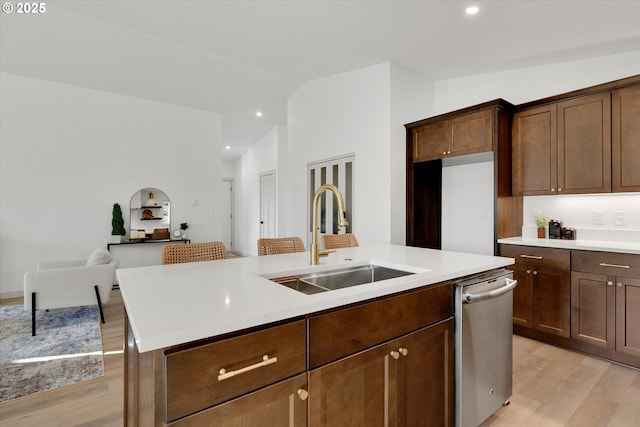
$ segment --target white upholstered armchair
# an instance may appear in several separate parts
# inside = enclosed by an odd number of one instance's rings
[[[105,323],[102,305],[107,303],[114,283],[117,260],[111,257],[108,251],[103,248],[97,248],[91,255],[89,259],[43,262],[37,265],[37,270],[25,273],[24,280],[24,309],[32,311],[32,335],[35,335],[36,323],[36,311],[40,310],[98,304],[102,323]]]

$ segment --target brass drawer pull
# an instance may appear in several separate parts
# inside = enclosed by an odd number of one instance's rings
[[[277,357],[268,358],[270,357],[268,355],[264,355],[261,362],[236,370],[227,372],[224,368],[220,369],[218,377],[218,381],[221,381],[243,373],[265,366],[267,366],[277,362]]]
[[[542,260],[544,258],[541,256],[534,256],[522,254],[519,256],[522,258],[534,259],[538,260]]]
[[[632,268],[628,265],[623,265],[604,263],[599,263],[600,266],[607,267],[611,267],[620,268],[629,269]]]

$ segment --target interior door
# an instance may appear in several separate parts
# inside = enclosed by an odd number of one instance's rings
[[[221,226],[222,233],[222,240],[228,252],[233,252],[233,180],[229,178],[223,178],[222,183],[223,184],[222,189],[221,206],[220,204],[222,227]]]
[[[275,181],[275,171],[270,171],[260,175],[260,238],[271,238],[276,237],[276,212],[275,208],[276,204]]]

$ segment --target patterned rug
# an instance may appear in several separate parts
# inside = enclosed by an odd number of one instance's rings
[[[24,310],[23,305],[13,306],[0,306],[0,403],[9,400],[103,376],[104,370],[99,312],[97,305],[38,311],[36,315],[36,337],[31,337],[31,313]]]

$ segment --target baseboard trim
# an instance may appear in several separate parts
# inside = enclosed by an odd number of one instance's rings
[[[0,292],[0,299],[8,299],[12,298],[23,297],[23,291],[21,290],[19,291],[14,291],[4,292]]]

